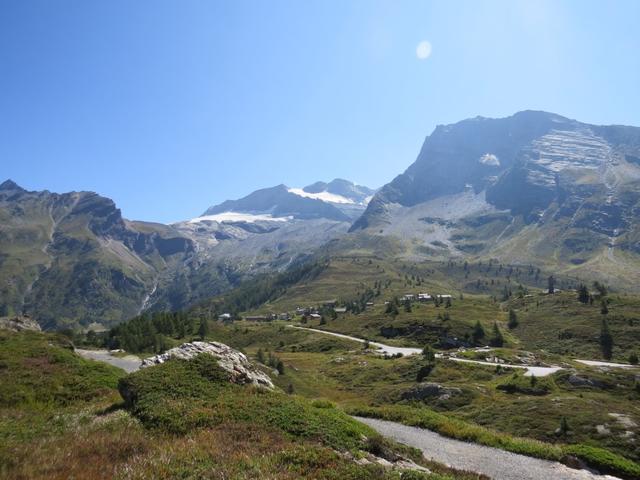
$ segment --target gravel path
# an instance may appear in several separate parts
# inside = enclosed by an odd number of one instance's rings
[[[369,418],[353,417],[361,422],[367,424],[384,436],[404,444],[420,449],[428,459],[445,464],[453,468],[484,474],[496,480],[620,480],[616,477],[595,474],[587,470],[580,470],[572,469],[560,463],[538,459],[472,443],[465,442],[448,438],[428,430],[403,425],[398,423]]]
[[[108,350],[92,350],[76,349],[75,352],[85,358],[104,362],[124,370],[129,373],[138,370],[141,365],[141,359],[133,355],[127,355],[123,357],[112,356]]]
[[[507,364],[483,361],[474,360],[452,357],[445,357],[450,360],[458,362],[485,365],[494,367],[500,365],[504,367],[522,369],[526,370],[523,376],[531,376],[542,377],[550,375],[562,369],[562,367],[546,367],[523,365]]]
[[[369,345],[379,353],[387,355],[393,355],[400,353],[405,356],[413,355],[422,353],[422,349],[409,347],[396,347],[383,344],[376,342],[370,341]],[[328,335],[350,340],[361,343],[365,343],[367,340],[343,334],[318,329],[289,325],[289,327]]]
[[[637,365],[625,364],[598,361],[586,360],[576,359],[575,361],[583,364],[588,366],[599,367],[623,368],[634,368],[638,367]]]
[[[542,377],[550,375],[562,369],[561,367],[545,367],[496,363],[466,359],[436,354],[436,358],[441,358],[463,363],[469,363],[494,367],[498,365],[505,367],[521,369],[526,369],[525,376],[531,376]],[[408,356],[422,353],[422,349],[410,347],[395,347],[372,341],[368,344],[379,353],[387,355],[393,355],[400,353],[405,356]],[[354,341],[363,343],[367,340],[347,335],[318,329],[289,325],[289,327],[329,335]]]

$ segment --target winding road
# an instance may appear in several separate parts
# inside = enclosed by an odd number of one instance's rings
[[[497,480],[621,480],[616,477],[599,475],[587,470],[572,469],[560,463],[543,460],[481,445],[448,438],[428,430],[373,418],[354,417],[359,421],[368,425],[385,437],[421,450],[426,458],[445,464],[457,469],[480,473]],[[107,350],[93,350],[75,349],[76,353],[88,359],[104,362],[130,372],[138,370],[141,365],[141,359],[131,354],[123,357],[114,356]],[[376,342],[368,343],[382,353],[392,355],[398,353],[409,355],[421,353],[421,349],[415,348],[392,347]],[[290,327],[308,330],[364,343],[365,340],[350,336],[316,329],[291,326]],[[462,359],[457,359],[471,362],[493,365],[488,362],[478,362]]]
[[[620,480],[615,477],[597,474],[587,470],[579,470],[570,468],[558,462],[554,462],[521,455],[490,447],[448,438],[431,431],[387,421],[369,418],[354,417],[359,421],[371,427],[379,433],[400,443],[420,449],[427,458],[454,468],[483,474],[497,480]]]
[[[390,346],[377,342],[369,341],[369,346],[374,348],[378,353],[386,355],[395,355],[399,353],[406,356],[422,353],[422,349],[410,347],[398,347]],[[323,334],[345,339],[365,344],[367,340],[343,334],[317,329],[305,327],[301,327],[292,325],[288,325],[288,327],[303,330],[310,331]]]
[[[550,375],[562,369],[562,367],[553,366],[549,367],[510,364],[473,360],[442,355],[437,353],[435,357],[463,363],[468,363],[495,367],[499,365],[502,367],[513,368],[526,370],[524,376],[531,376],[542,377]],[[385,355],[394,355],[400,353],[405,356],[408,356],[422,353],[422,349],[409,347],[398,347],[390,346],[377,342],[369,342],[370,347],[374,347],[377,353]],[[347,335],[318,329],[289,325],[289,327],[333,336],[365,344],[366,340]]]

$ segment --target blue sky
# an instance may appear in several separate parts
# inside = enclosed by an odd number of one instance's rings
[[[548,110],[587,122],[640,125],[640,1],[483,1],[264,0],[172,1],[8,0],[0,3],[0,178],[11,178],[26,188],[56,191],[93,190],[114,199],[127,218],[169,222],[197,216],[210,205],[279,183],[295,186],[341,177],[377,188],[412,164],[425,137],[438,125],[476,116],[506,116],[523,109]],[[428,58],[418,58],[416,48],[425,40],[432,46]]]

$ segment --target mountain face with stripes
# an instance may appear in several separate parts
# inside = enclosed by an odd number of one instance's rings
[[[615,284],[637,279],[640,232],[638,217],[640,210],[640,127],[590,125],[547,112],[525,111],[506,118],[494,119],[479,117],[436,128],[425,141],[417,159],[408,169],[378,191],[351,230],[412,239],[414,254],[489,258],[518,263],[536,263],[577,275],[596,277]]]

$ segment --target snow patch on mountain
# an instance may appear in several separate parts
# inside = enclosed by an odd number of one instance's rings
[[[484,165],[492,166],[496,166],[496,167],[500,166],[500,162],[497,156],[493,154],[487,153],[480,157],[479,162]]]
[[[356,203],[352,200],[343,196],[331,193],[326,191],[315,193],[311,193],[299,188],[289,188],[288,191],[293,194],[303,197],[315,199],[330,203],[345,204],[354,204]]]
[[[220,223],[227,222],[240,222],[253,223],[261,221],[271,221],[284,222],[294,219],[290,216],[282,217],[275,217],[270,214],[256,214],[229,211],[211,215],[206,215],[189,220],[189,223],[199,223],[207,221]]]

